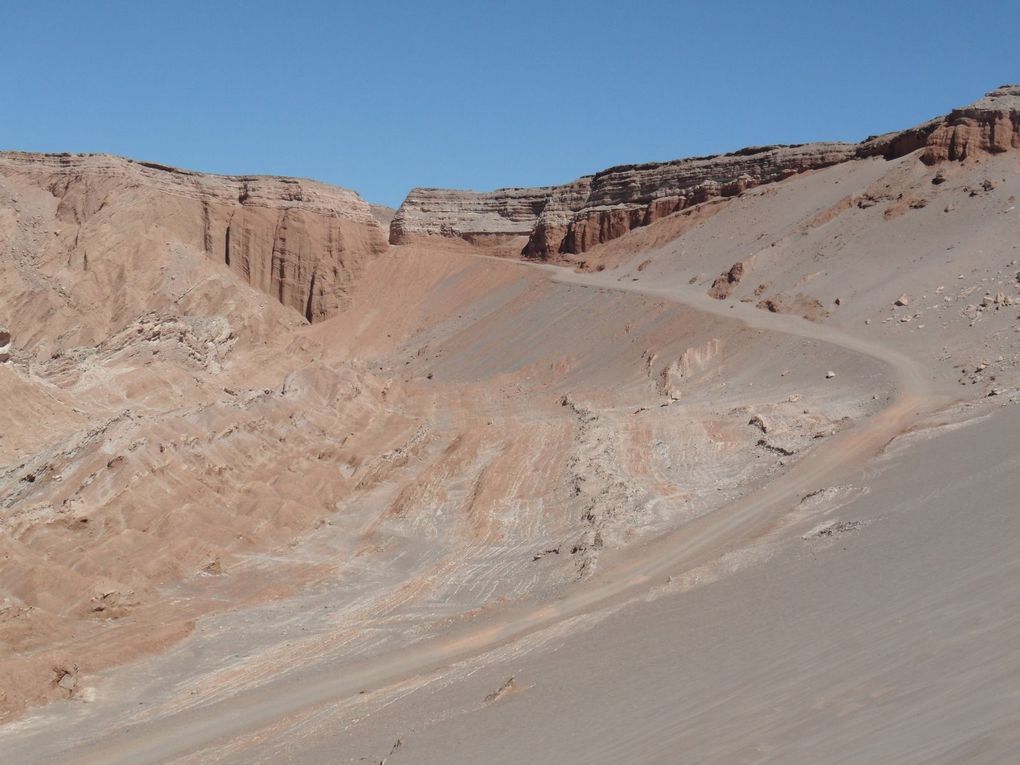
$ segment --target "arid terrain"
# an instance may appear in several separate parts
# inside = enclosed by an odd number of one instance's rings
[[[304,179],[210,175],[111,156],[0,153],[0,671],[0,763],[165,763],[1003,763],[1020,748],[1020,85],[1000,87],[974,103],[919,126],[858,142],[753,147],[725,155],[611,168],[560,186],[480,192],[414,188],[397,211],[364,202],[355,192]]]

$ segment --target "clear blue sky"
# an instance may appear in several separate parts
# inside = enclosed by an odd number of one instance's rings
[[[975,99],[997,84],[1020,80],[1020,1],[1005,2],[820,2],[562,2],[465,0],[401,2],[141,2],[0,0],[0,148],[45,151],[102,151],[214,172],[283,174],[315,178],[357,189],[366,199],[396,205],[414,185],[483,189],[563,182],[611,165],[727,151],[749,144],[859,138],[912,125]]]

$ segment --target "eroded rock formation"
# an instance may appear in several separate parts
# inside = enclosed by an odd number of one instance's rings
[[[530,234],[557,187],[541,187],[529,189],[503,189],[487,193],[426,188],[414,188],[394,216],[390,229],[390,242],[395,243],[407,243],[415,237],[426,236],[458,237],[471,241],[476,240],[503,239]]]
[[[561,186],[526,189],[515,188],[483,193],[434,189],[413,189],[398,211],[390,229],[390,242],[401,245],[419,237],[457,237],[477,243],[528,236],[521,253],[527,257],[552,260],[562,255],[577,254],[698,203],[733,196],[755,186],[778,181],[803,172],[853,160],[881,156],[891,160],[921,149],[920,159],[927,164],[965,159],[1020,148],[1020,85],[1002,86],[973,104],[903,132],[871,137],[860,143],[816,143],[803,145],[752,147],[728,154],[655,163],[614,167]]]
[[[937,125],[928,136],[922,158],[928,165],[947,160],[964,160],[972,156],[984,153],[999,153],[1020,148],[1020,85],[1001,86],[970,106],[954,110]]]
[[[362,263],[385,250],[385,235],[368,206],[355,192],[307,180],[259,176],[224,176],[198,173],[104,155],[72,155],[1,153],[0,173],[26,180],[53,195],[57,202],[57,219],[73,238],[73,248],[85,260],[91,235],[106,228],[102,248],[116,247],[118,226],[112,225],[114,217],[127,215],[133,223],[144,225],[149,236],[205,251],[212,258],[226,264],[250,284],[300,312],[309,321],[323,320],[337,311]],[[92,254],[95,258],[100,245],[94,244]]]
[[[507,189],[484,193],[423,189],[413,189],[398,211],[391,226],[390,242],[400,244],[422,236],[457,237],[476,242],[527,235],[523,255],[547,260],[563,253],[578,253],[697,203],[718,197],[732,196],[758,184],[776,181],[806,170],[820,168],[853,158],[856,146],[836,143],[750,148],[732,154],[648,164],[615,167],[561,186],[530,189]]]
[[[611,168],[571,185],[573,193],[553,194],[539,218],[522,254],[547,260],[564,253],[579,253],[678,211],[713,198],[733,196],[755,186],[780,180],[807,170],[822,168],[852,158],[856,149],[853,145],[833,143],[798,146],[755,147],[726,155]],[[585,194],[578,193],[583,185]]]

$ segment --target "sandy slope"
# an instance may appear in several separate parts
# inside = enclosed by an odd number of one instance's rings
[[[556,641],[549,651],[508,658],[453,686],[433,685],[381,711],[370,725],[333,728],[327,711],[288,730],[254,762],[271,762],[289,746],[299,745],[303,763],[354,762],[362,755],[380,761],[400,738],[403,745],[387,759],[391,763],[489,762],[934,763],[1010,763],[1020,741],[1019,706],[1020,654],[1017,487],[1018,413],[1014,406],[949,433],[925,432],[883,459],[870,476],[852,482],[858,494],[810,509],[787,541],[768,550],[769,559],[685,592],[679,582],[608,617],[594,630]],[[484,699],[512,675],[518,692],[491,703]],[[835,523],[848,530],[824,534],[824,525]]]

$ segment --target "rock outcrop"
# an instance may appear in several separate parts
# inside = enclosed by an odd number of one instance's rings
[[[949,114],[901,132],[870,138],[861,144],[858,153],[862,157],[881,155],[887,158],[895,158],[921,149],[920,159],[926,164],[933,165],[947,161],[964,161],[986,155],[1020,149],[1020,85],[1004,85],[990,92],[971,105],[952,110]]]
[[[414,188],[395,214],[390,227],[390,242],[396,244],[407,243],[416,237],[425,236],[457,237],[472,241],[506,240],[513,237],[530,235],[539,217],[558,187],[541,187],[528,189],[503,189],[487,193],[426,188]]]
[[[922,159],[929,164],[950,160],[961,161],[983,153],[1000,153],[1020,148],[1020,84],[998,88],[970,106],[954,110],[937,125],[928,136]]]
[[[419,237],[437,236],[458,237],[476,243],[505,240],[517,236],[528,236],[523,255],[547,260],[565,253],[581,253],[598,244],[619,237],[626,232],[708,199],[735,195],[751,187],[785,178],[806,170],[820,168],[853,158],[856,148],[853,144],[834,143],[750,148],[732,154],[648,164],[615,167],[561,186],[526,189],[505,189],[484,193],[414,188],[399,209],[390,227],[390,242],[398,245]]]
[[[457,237],[477,243],[528,236],[521,255],[546,260],[579,253],[698,203],[739,194],[747,189],[839,163],[879,156],[891,160],[921,149],[920,159],[927,164],[963,160],[983,154],[1020,149],[1020,85],[999,87],[975,103],[917,127],[897,133],[871,137],[858,144],[830,143],[753,147],[727,154],[611,168],[562,186],[527,189],[504,189],[486,193],[415,188],[399,209],[390,228],[390,241],[396,245],[421,237]]]
[[[614,167],[577,182],[550,196],[523,251],[524,256],[550,260],[560,254],[579,253],[678,211],[713,198],[734,196],[751,187],[780,180],[807,170],[817,169],[848,160],[855,155],[855,145],[832,143],[797,146],[756,147],[725,155],[678,160],[670,162]]]
[[[729,269],[721,274],[715,279],[708,292],[709,296],[716,299],[721,300],[728,298],[733,289],[742,279],[746,268],[744,261],[738,261],[732,265]]]
[[[222,262],[251,285],[301,313],[309,322],[327,318],[339,309],[362,263],[386,249],[385,234],[367,205],[355,192],[308,180],[276,177],[211,175],[105,155],[0,153],[0,175],[18,178],[51,193],[57,200],[56,216],[63,229],[72,230],[75,248],[85,252],[91,231],[111,226],[112,215],[126,216],[143,226],[149,235],[205,252],[209,257]],[[117,239],[115,230],[104,238],[104,248],[115,248]]]

